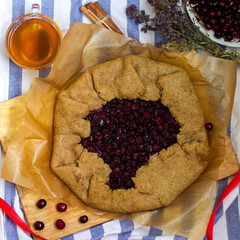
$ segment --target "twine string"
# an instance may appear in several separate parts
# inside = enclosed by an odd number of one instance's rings
[[[112,30],[109,25],[105,22],[107,19],[112,18],[108,15],[104,16],[104,18],[100,19],[96,14],[89,9],[87,9],[88,12],[96,18],[97,22],[96,24],[98,25],[102,24],[107,28],[112,31]]]

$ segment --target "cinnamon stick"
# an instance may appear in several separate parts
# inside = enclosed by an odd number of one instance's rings
[[[84,6],[84,4],[81,8],[81,11],[94,23],[99,25],[100,27],[104,27],[115,32],[119,33],[123,35],[123,34],[113,21],[110,16],[106,13],[98,2],[93,2],[95,3],[90,2],[92,3],[89,3]]]

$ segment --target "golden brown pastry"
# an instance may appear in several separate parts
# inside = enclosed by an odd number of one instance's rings
[[[133,212],[154,209],[168,205],[185,189],[196,180],[206,167],[209,148],[202,109],[193,87],[186,71],[179,67],[132,55],[127,55],[95,66],[87,70],[66,89],[59,93],[55,109],[53,151],[51,163],[52,170],[62,179],[81,200],[91,207],[114,212]]]

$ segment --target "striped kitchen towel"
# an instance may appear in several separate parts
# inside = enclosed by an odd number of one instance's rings
[[[13,20],[31,11],[31,4],[38,3],[41,7],[41,13],[46,15],[55,20],[64,34],[66,33],[73,22],[77,22],[90,23],[90,20],[78,9],[90,1],[83,0],[1,0],[0,9],[0,102],[27,93],[32,79],[37,76],[43,78],[48,75],[51,69],[50,67],[43,70],[31,70],[23,69],[14,64],[8,57],[4,47],[4,36],[8,27]],[[141,226],[136,224],[132,221],[114,220],[63,238],[65,240],[86,240],[90,239],[95,240],[99,239],[112,240],[116,239],[121,240],[130,239],[135,240],[139,239],[144,240],[163,239],[170,240],[183,240],[183,237],[170,235],[160,230],[154,228]],[[140,8],[144,8],[148,13],[152,13],[152,9],[146,0],[98,0],[103,8],[112,18],[124,35],[134,38],[143,43],[148,43],[155,44],[160,40],[160,36],[156,33],[150,32],[146,34],[140,31],[141,27],[127,17],[125,13],[126,7],[133,4]],[[215,221],[214,234],[214,239],[232,240],[236,239],[240,239],[240,228],[239,205],[240,201],[239,194],[239,185],[223,202],[218,209]],[[0,210],[0,240],[30,240],[32,237],[16,225]],[[24,214],[21,207],[15,185],[0,178],[0,195],[24,220]],[[239,137],[240,119],[240,114],[238,110],[240,99],[239,83],[237,86],[235,100],[232,117],[229,127],[229,133],[237,155],[240,151]],[[220,180],[217,200],[231,179],[231,178]],[[2,149],[0,149],[0,171],[4,156]],[[240,81],[240,70],[238,66],[238,81]]]

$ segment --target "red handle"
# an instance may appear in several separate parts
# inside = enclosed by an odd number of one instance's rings
[[[206,231],[206,235],[208,240],[212,240],[213,238],[213,229],[215,216],[217,209],[220,204],[226,197],[240,182],[240,171],[239,171],[228,185],[224,191],[221,197],[213,211],[209,221],[208,226]]]
[[[14,222],[23,229],[39,238],[43,240],[47,240],[47,239],[40,236],[34,233],[26,224],[19,216],[10,206],[10,205],[1,198],[0,199],[0,207]]]

